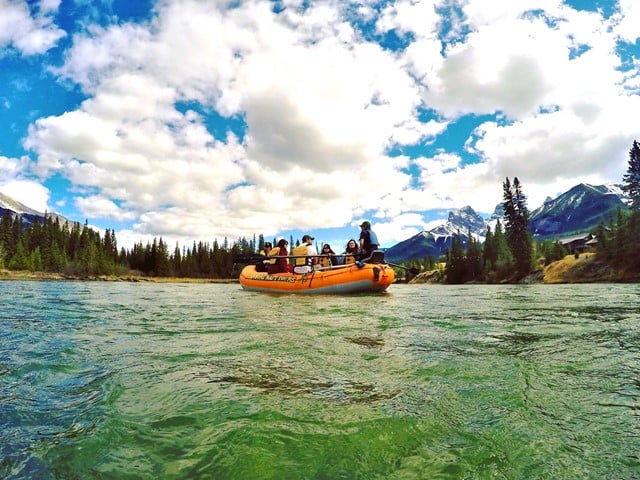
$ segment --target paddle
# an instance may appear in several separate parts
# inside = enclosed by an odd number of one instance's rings
[[[421,272],[416,268],[412,267],[413,268],[404,267],[404,266],[388,262],[385,261],[386,264],[391,266],[403,269],[409,272],[413,275],[417,275]]]
[[[284,258],[305,258],[309,256],[295,256],[291,255],[285,256],[270,256],[270,257],[254,254],[241,254],[234,256],[233,263],[253,263],[258,262],[269,259]],[[417,275],[421,272],[416,268],[410,268],[400,265],[384,261],[385,264],[398,268],[403,269],[409,272],[413,275]],[[323,255],[317,255],[317,257],[321,257]]]
[[[328,255],[294,255],[272,256],[266,256],[255,254],[238,254],[233,257],[233,263],[253,263],[265,260],[281,258],[288,258],[292,259],[299,258],[312,258],[317,257],[317,258],[330,256]]]
[[[233,263],[253,263],[268,259],[268,257],[262,255],[252,254],[238,254],[233,257]]]

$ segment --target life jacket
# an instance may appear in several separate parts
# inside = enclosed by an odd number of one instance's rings
[[[376,234],[373,231],[369,230],[368,229],[369,235],[369,240],[371,245],[375,245],[375,247],[378,247],[379,245],[378,239]]]
[[[328,257],[320,257],[319,260],[319,264],[323,267],[329,267],[331,264],[330,258]]]
[[[344,259],[345,264],[350,264],[355,263],[356,259],[354,255],[349,254],[345,254]]]
[[[280,250],[277,246],[276,248],[272,248],[268,255],[271,256],[278,256],[279,254],[279,250]],[[269,260],[269,264],[273,265],[275,264],[277,259],[274,258]]]
[[[295,261],[295,265],[306,265],[310,262],[307,256],[308,251],[306,243],[301,245],[293,248],[292,255],[300,257],[294,259]]]
[[[363,250],[362,254],[370,254],[374,250],[378,249],[379,243],[378,245],[378,240],[376,235],[373,231],[369,230],[363,230],[361,233],[360,238],[364,240]]]

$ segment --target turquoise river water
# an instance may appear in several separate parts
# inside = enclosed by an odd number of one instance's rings
[[[256,294],[242,291],[239,285],[4,281],[0,283],[0,479],[627,479],[640,479],[640,285],[595,285],[463,286],[393,285],[385,295],[307,296]]]

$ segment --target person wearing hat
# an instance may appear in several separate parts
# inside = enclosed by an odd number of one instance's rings
[[[262,259],[256,263],[256,271],[261,272],[267,271],[268,264],[275,264],[276,260],[275,258],[273,259]],[[266,257],[270,256],[270,252],[272,251],[272,246],[271,242],[265,242],[263,248],[258,252],[262,257]]]
[[[302,266],[306,265],[310,266],[317,263],[317,251],[313,245],[314,237],[306,234],[302,238],[302,243],[298,246],[293,249],[293,254],[295,258],[294,264],[298,266]]]
[[[360,246],[360,250],[363,258],[370,256],[373,251],[379,249],[379,243],[376,235],[371,229],[371,225],[369,221],[363,221],[361,225],[360,224],[361,231],[359,239]]]
[[[262,250],[260,250],[259,254],[263,256],[268,256],[272,248],[272,246],[271,242],[265,242]]]
[[[310,235],[306,234],[302,238],[302,245],[306,245],[307,252],[306,254],[310,257],[309,260],[311,264],[315,264],[319,261],[317,257],[318,253],[312,242],[316,239]]]

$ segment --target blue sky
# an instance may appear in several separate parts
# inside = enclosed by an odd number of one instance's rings
[[[0,191],[35,209],[57,212],[100,229],[114,228],[120,247],[162,236],[170,244],[264,234],[267,238],[312,233],[318,241],[340,246],[359,234],[358,223],[368,218],[385,247],[442,222],[449,210],[469,205],[487,216],[501,200],[503,178],[518,176],[532,208],[578,183],[619,183],[627,167],[628,151],[634,139],[639,139],[640,83],[640,5],[636,0],[586,1],[522,0],[514,3],[485,0],[320,1],[86,0],[0,1]]]

